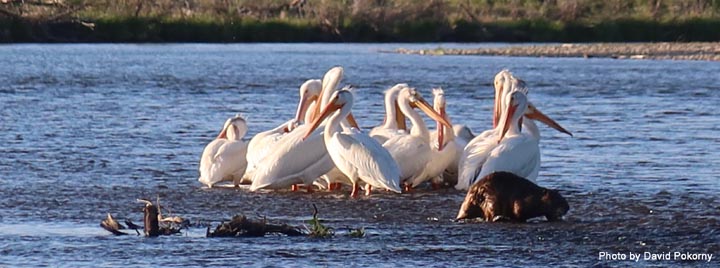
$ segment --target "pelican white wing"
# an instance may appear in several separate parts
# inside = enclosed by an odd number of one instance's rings
[[[333,134],[327,148],[333,160],[341,171],[346,174],[351,174],[368,184],[374,187],[387,189],[395,192],[400,193],[401,189],[399,185],[400,172],[397,164],[388,151],[384,148],[375,140],[365,134],[355,130],[351,130],[340,133]]]
[[[484,132],[474,138],[468,143],[459,160],[458,167],[458,182],[455,187],[457,190],[467,190],[474,183],[484,164],[492,152],[498,145],[497,140],[494,136],[495,131],[492,129]]]
[[[540,154],[538,140],[527,134],[521,133],[522,134],[505,137],[502,143],[492,150],[487,160],[482,166],[482,169],[475,178],[476,180],[494,172],[501,171],[506,171],[534,182],[538,175],[540,163]]]
[[[308,125],[302,125],[292,132],[284,136],[281,141],[276,144],[274,150],[266,156],[255,172],[250,190],[253,191],[264,188],[273,189],[287,188],[295,184],[303,183],[310,186],[314,180],[331,170],[334,165],[329,157],[325,148],[323,137],[321,134],[322,129],[316,130],[311,136],[304,140],[303,137],[309,127]]]
[[[430,147],[428,143],[420,137],[411,135],[400,135],[391,138],[383,144],[383,146],[397,163],[400,168],[401,174],[401,182],[407,180],[411,182],[417,178],[423,177],[424,175],[425,166],[430,159]]]
[[[251,180],[257,167],[272,150],[277,142],[286,134],[285,130],[293,124],[292,120],[279,126],[274,129],[259,133],[252,138],[248,144],[247,153],[247,170],[244,179]]]

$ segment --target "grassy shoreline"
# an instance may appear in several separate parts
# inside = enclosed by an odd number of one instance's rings
[[[64,21],[28,21],[15,18],[0,18],[0,43],[35,42],[192,42],[404,42],[614,42],[677,42],[720,41],[720,19],[693,19],[670,21],[658,21],[634,19],[623,19],[594,23],[549,21],[541,19],[491,22],[486,23],[459,21],[451,23],[440,21],[417,21],[390,25],[380,28],[364,22],[346,21],[334,27],[308,20],[288,19],[257,20],[251,19],[221,20],[202,20],[132,17],[102,17],[104,18]]]
[[[318,0],[233,0],[211,1],[189,0],[2,0],[0,4],[0,43],[29,42],[642,42],[679,42],[720,41],[720,0],[648,0],[616,1],[572,0],[565,1],[545,0]]]

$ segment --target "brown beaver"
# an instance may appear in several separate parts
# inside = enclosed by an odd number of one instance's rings
[[[534,217],[545,216],[548,221],[557,221],[570,209],[568,203],[556,190],[552,190],[541,187],[526,179],[508,172],[495,172],[486,176],[472,186],[469,190],[455,220],[482,217],[487,221],[507,220],[517,222],[523,222]]]

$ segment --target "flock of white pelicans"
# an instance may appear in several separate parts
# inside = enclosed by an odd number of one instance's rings
[[[385,113],[384,123],[367,132],[359,128],[352,114],[354,96],[349,87],[337,89],[344,72],[342,67],[334,67],[325,74],[322,80],[307,80],[300,88],[300,98],[295,117],[273,129],[258,133],[247,143],[242,140],[248,130],[246,120],[239,115],[228,119],[217,138],[206,146],[200,161],[200,182],[210,187],[219,182],[232,181],[235,185],[250,184],[250,191],[265,189],[297,189],[302,186],[312,193],[313,188],[339,190],[343,184],[351,186],[351,197],[356,197],[361,186],[369,196],[373,188],[399,193],[410,190],[429,181],[434,188],[444,183],[465,191],[475,182],[487,175],[499,171],[510,172],[534,182],[540,168],[539,130],[534,121],[540,121],[563,133],[572,134],[537,109],[528,99],[526,84],[506,70],[499,71],[494,80],[495,98],[492,118],[494,127],[476,136],[464,125],[452,125],[446,110],[446,101],[442,89],[433,89],[433,106],[423,99],[417,90],[405,84],[397,84],[386,91],[384,99]],[[437,123],[436,130],[429,130],[417,108]],[[406,117],[412,126],[407,130]]]

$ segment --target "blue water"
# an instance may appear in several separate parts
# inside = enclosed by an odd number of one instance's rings
[[[157,266],[330,266],[431,267],[495,265],[508,266],[718,266],[717,256],[711,262],[615,261],[598,259],[598,252],[653,252],[682,251],[720,254],[720,109],[720,62],[458,56],[426,56],[379,53],[401,47],[435,48],[438,44],[383,44],[81,45],[0,45],[0,267]],[[452,222],[465,194],[454,190],[423,191],[400,195],[380,193],[350,201],[345,193],[252,193],[242,189],[206,189],[197,182],[197,162],[204,146],[216,136],[226,118],[240,112],[248,117],[250,136],[292,118],[299,85],[308,78],[320,78],[332,65],[346,68],[343,83],[357,86],[354,113],[362,126],[369,128],[382,122],[382,91],[397,83],[408,82],[429,99],[431,87],[444,87],[452,122],[466,124],[477,133],[489,128],[493,93],[491,85],[494,74],[506,67],[528,82],[532,103],[575,134],[572,138],[541,125],[542,164],[538,184],[560,190],[572,207],[563,223],[500,224]],[[318,206],[322,220],[339,231],[335,238],[323,240],[274,236],[246,239],[206,239],[204,227],[192,228],[183,235],[150,239],[136,236],[114,237],[97,226],[107,213],[140,222],[142,208],[134,199],[159,197],[174,213],[200,224],[214,224],[241,213],[302,226],[312,215],[311,203]],[[359,239],[346,237],[346,227],[366,227],[367,237]],[[474,47],[478,44],[440,44],[445,47]]]

